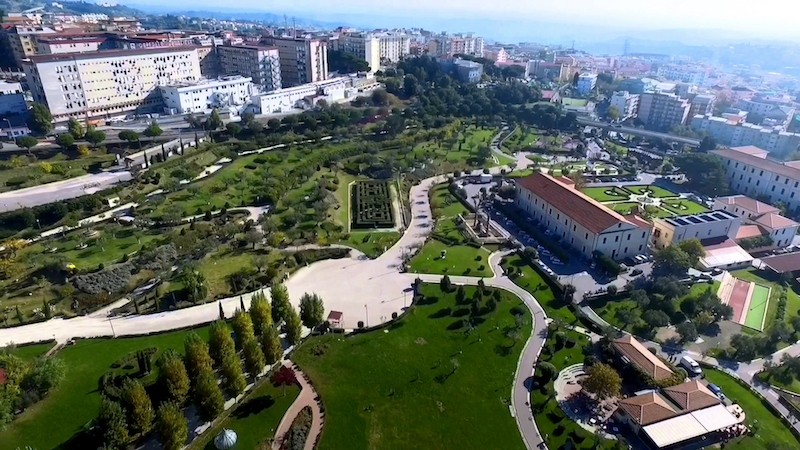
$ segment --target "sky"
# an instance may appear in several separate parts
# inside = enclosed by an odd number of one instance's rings
[[[445,24],[460,20],[483,20],[520,23],[526,21],[598,26],[628,30],[665,29],[706,29],[733,30],[748,36],[760,36],[772,38],[798,37],[795,11],[790,0],[677,0],[652,2],[645,0],[489,0],[269,0],[239,0],[234,4],[237,10],[251,10],[310,17],[319,20],[327,17],[336,20],[346,17],[392,17],[395,21],[407,17],[409,26],[414,26],[415,19],[428,21],[437,18]],[[195,9],[220,10],[220,3],[215,0],[170,0],[170,6]],[[140,4],[164,4],[159,0],[128,0]]]

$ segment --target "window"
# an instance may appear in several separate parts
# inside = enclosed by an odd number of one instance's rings
[[[603,244],[606,244],[607,238],[604,237],[603,240]]]
[[[615,236],[615,242],[619,242],[619,236],[617,236],[619,235]]]

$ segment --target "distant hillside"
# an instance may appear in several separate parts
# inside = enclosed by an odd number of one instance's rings
[[[62,11],[67,13],[82,14],[105,14],[111,16],[127,16],[142,17],[147,15],[139,10],[122,5],[118,5],[113,7],[105,7],[91,2],[79,1],[58,1],[63,7],[63,9],[50,6],[52,2],[47,2],[39,0],[0,0],[0,8],[7,13],[14,12],[21,12],[32,8],[43,7],[48,11]]]

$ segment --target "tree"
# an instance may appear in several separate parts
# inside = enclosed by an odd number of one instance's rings
[[[315,293],[311,294],[305,293],[300,300],[300,315],[303,325],[309,328],[314,328],[321,324],[324,320],[324,305],[322,299]]]
[[[154,138],[162,135],[163,131],[156,120],[153,120],[143,132],[144,135],[151,138]]]
[[[223,122],[221,118],[217,109],[213,109],[209,117],[205,122],[205,126],[207,130],[216,130],[222,128]]]
[[[247,384],[243,374],[242,365],[241,361],[237,354],[233,353],[226,356],[223,360],[220,368],[220,372],[223,378],[222,382],[225,389],[232,395],[238,395],[243,392]]]
[[[231,356],[235,356],[236,354],[234,341],[231,336],[231,330],[225,322],[217,321],[212,324],[210,331],[209,344],[210,354],[217,367],[221,366],[225,360]]]
[[[138,380],[134,380],[129,378],[123,384],[121,396],[122,402],[127,412],[130,428],[134,434],[143,434],[149,431],[152,425],[154,414],[152,403],[143,385]]]
[[[159,441],[165,450],[177,450],[182,449],[188,438],[188,422],[181,408],[177,403],[171,402],[165,402],[158,408],[157,423],[157,428],[159,436]]]
[[[173,401],[182,406],[187,400],[190,387],[189,377],[184,362],[174,350],[169,350],[159,359],[159,370],[158,374],[160,383],[169,400]]]
[[[201,371],[197,375],[197,380],[193,390],[193,403],[197,409],[199,417],[206,422],[211,421],[224,411],[224,399],[216,378],[213,371],[209,369]]]
[[[253,337],[246,340],[243,345],[243,353],[245,368],[248,373],[253,377],[256,377],[266,365],[265,357],[258,343],[254,337]]]
[[[286,312],[290,306],[289,296],[288,291],[283,284],[278,283],[273,285],[270,290],[271,296],[272,318],[275,323],[279,323],[283,320],[286,320]]]
[[[23,136],[16,139],[16,145],[30,151],[30,149],[38,145],[38,140],[31,136]]]
[[[442,292],[450,292],[452,288],[452,284],[450,279],[448,275],[445,275],[441,278],[440,283],[440,288]]]
[[[209,352],[209,346],[195,333],[191,333],[184,342],[185,365],[188,373],[192,378],[192,381],[196,383],[198,374],[206,370],[211,371],[213,362]]]
[[[33,103],[28,113],[27,124],[29,129],[35,133],[42,135],[45,135],[49,133],[53,130],[53,117],[46,105],[39,103]]]
[[[241,133],[242,129],[242,128],[239,124],[234,122],[230,122],[225,127],[230,136],[235,137]]]
[[[716,143],[715,139],[709,136],[705,136],[701,139],[699,147],[700,152],[701,151],[706,151],[715,149],[717,144]]]
[[[279,130],[281,126],[281,124],[280,120],[274,118],[267,120],[267,127],[268,127],[270,131],[275,132]]]
[[[623,328],[626,329],[638,323],[640,319],[640,312],[636,309],[620,309],[617,313],[617,317],[619,321],[623,324]]]
[[[75,139],[72,135],[67,133],[57,135],[55,142],[64,150],[68,150],[75,144]]]
[[[139,148],[141,148],[140,137],[139,133],[135,131],[131,130],[124,130],[118,133],[119,140],[120,139],[132,144],[132,143],[137,142],[139,143]]]
[[[242,126],[246,126],[251,122],[255,120],[255,115],[253,112],[247,111],[240,115],[240,122],[244,125]]]
[[[686,176],[688,180],[688,186],[696,190],[702,194],[714,197],[727,195],[730,191],[727,179],[725,168],[721,159],[717,155],[706,153],[685,153],[675,157],[674,162]]]
[[[622,381],[620,375],[609,365],[602,363],[597,363],[587,369],[587,377],[582,380],[581,385],[585,391],[595,394],[600,400],[620,395]]]
[[[370,68],[369,63],[364,59],[350,53],[346,53],[342,51],[330,50],[328,53],[328,61],[330,71],[335,71],[343,74],[359,72],[369,72]]]
[[[686,274],[688,269],[692,267],[692,261],[691,256],[681,249],[681,247],[674,245],[670,245],[655,253],[653,269],[654,274],[660,276],[682,276]]]
[[[617,107],[612,106],[607,109],[606,116],[612,121],[617,121],[620,117],[620,112]]]
[[[289,304],[285,314],[285,331],[287,340],[291,346],[300,342],[302,332],[302,322],[299,316],[293,306]]]
[[[647,310],[643,313],[642,318],[647,325],[652,329],[659,327],[667,326],[669,323],[669,316],[662,311],[658,310]]]
[[[84,139],[88,142],[92,144],[93,148],[95,148],[106,139],[106,134],[102,131],[94,129],[94,127],[89,127],[86,131],[84,135]]]
[[[261,346],[267,364],[272,364],[280,360],[282,356],[283,350],[277,328],[273,324],[263,329],[261,337]]]
[[[705,250],[701,243],[698,239],[690,239],[685,241],[684,241],[679,244],[680,249],[684,251],[689,257],[692,266],[696,265],[701,257],[705,256]]]
[[[181,277],[182,281],[190,299],[194,304],[205,300],[208,294],[208,290],[205,278],[203,274],[193,267],[187,266],[183,271]]]
[[[111,400],[104,396],[101,402],[100,410],[96,422],[99,429],[102,434],[103,448],[111,450],[120,450],[126,448],[130,440],[125,413],[119,403]]]
[[[252,228],[245,233],[245,241],[252,244],[254,250],[257,245],[263,241],[263,233],[256,229]]]
[[[557,368],[553,364],[546,361],[541,362],[537,363],[536,367],[540,374],[543,379],[547,381],[551,381],[554,380],[558,373]]]
[[[80,139],[84,137],[85,130],[83,126],[79,121],[74,118],[70,118],[67,126],[69,134],[76,140]]]
[[[235,314],[232,321],[232,326],[234,333],[234,338],[237,349],[242,349],[245,341],[253,339],[255,337],[253,324],[250,315],[245,311],[238,309]]]
[[[261,336],[263,332],[267,327],[271,327],[273,322],[272,317],[271,307],[263,292],[257,292],[252,296],[250,308],[249,312],[253,323],[254,332],[256,336]]]
[[[696,341],[698,337],[698,334],[694,322],[686,321],[681,323],[676,326],[676,331],[680,336],[680,341],[683,343],[688,343]]]

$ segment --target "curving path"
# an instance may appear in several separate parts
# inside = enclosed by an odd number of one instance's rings
[[[283,365],[293,370],[300,386],[301,392],[284,415],[274,434],[272,450],[280,450],[280,445],[284,437],[288,432],[294,420],[301,410],[307,406],[311,407],[312,411],[312,422],[311,429],[304,445],[304,450],[313,450],[320,436],[324,423],[324,418],[320,403],[316,400],[319,396],[311,384],[307,380],[305,375],[299,368],[288,361],[284,361]]]

